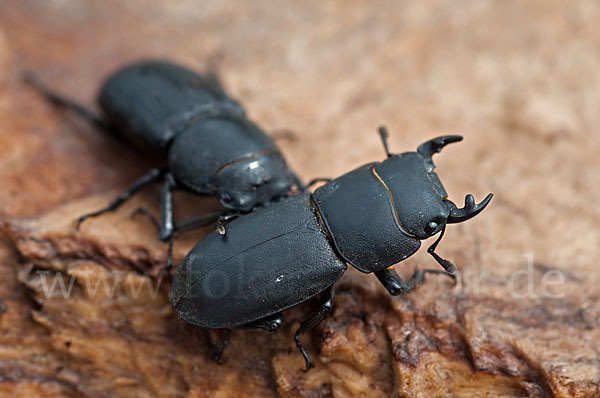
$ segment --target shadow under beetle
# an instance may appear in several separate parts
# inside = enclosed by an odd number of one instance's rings
[[[459,208],[447,198],[447,194],[434,170],[432,155],[450,143],[460,141],[461,136],[444,136],[422,143],[416,151],[395,155],[389,153],[386,129],[379,129],[388,158],[384,162],[369,163],[328,182],[311,193],[301,193],[232,221],[225,238],[215,233],[210,234],[189,252],[173,279],[171,297],[175,310],[183,320],[202,327],[227,329],[226,339],[217,354],[217,360],[227,343],[229,328],[253,328],[276,331],[283,322],[282,312],[322,293],[322,302],[318,310],[303,322],[295,334],[295,341],[306,362],[307,370],[313,366],[298,337],[313,327],[331,310],[334,298],[333,285],[347,269],[347,263],[364,273],[374,273],[390,294],[397,295],[410,291],[423,281],[425,273],[440,273],[454,277],[455,266],[434,252],[444,233],[447,224],[466,221],[481,212],[493,197],[491,193],[480,203],[476,205],[472,195],[466,195],[464,208]],[[423,240],[438,233],[439,237],[427,250],[445,270],[416,270],[410,279],[406,282],[390,267],[415,253]]]
[[[128,141],[142,151],[161,154],[169,167],[152,169],[136,181],[106,207],[78,218],[77,227],[85,220],[116,209],[146,185],[162,179],[164,183],[161,196],[161,220],[159,224],[159,238],[164,241],[171,239],[174,232],[172,194],[173,190],[185,190],[199,194],[216,195],[227,211],[219,214],[211,213],[189,221],[188,225],[205,225],[218,219],[217,230],[223,235],[225,231],[221,223],[260,206],[284,198],[295,184],[301,190],[307,189],[289,168],[273,140],[247,118],[241,105],[227,95],[214,74],[204,77],[177,65],[159,61],[142,61],[119,70],[103,84],[97,101],[106,116],[102,119],[72,101],[52,92],[30,75],[26,76],[27,81],[40,91],[53,103],[71,109],[95,125]]]

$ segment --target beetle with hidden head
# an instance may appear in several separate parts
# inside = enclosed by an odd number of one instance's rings
[[[101,119],[80,105],[49,90],[31,75],[26,76],[28,82],[54,104],[71,109],[95,125],[112,134],[126,139],[140,151],[160,154],[168,167],[155,167],[136,181],[106,207],[77,218],[77,228],[85,220],[116,209],[147,185],[160,180],[164,181],[161,197],[161,219],[159,225],[159,239],[172,242],[174,230],[172,193],[176,190],[186,190],[197,194],[216,195],[227,211],[208,213],[187,221],[188,226],[206,225],[216,221],[218,233],[225,234],[222,223],[261,206],[284,198],[295,185],[301,190],[307,189],[290,169],[274,141],[248,119],[242,106],[226,94],[214,73],[203,77],[178,65],[159,61],[143,61],[121,69],[106,80],[97,99],[105,117]]]
[[[459,208],[447,198],[446,192],[434,169],[432,155],[441,151],[445,145],[462,140],[461,136],[442,136],[421,144],[416,151],[396,155],[389,152],[386,129],[379,129],[388,158],[382,162],[369,163],[326,183],[312,193],[306,192],[287,198],[228,223],[226,240],[213,231],[190,251],[177,271],[172,285],[171,296],[174,307],[183,320],[202,327],[227,329],[226,339],[216,355],[218,359],[227,343],[230,328],[252,328],[275,331],[283,324],[282,312],[321,294],[321,303],[317,311],[302,323],[295,333],[295,341],[309,370],[313,365],[299,337],[313,327],[331,310],[334,298],[334,285],[350,265],[364,273],[374,273],[390,294],[397,295],[410,291],[423,282],[426,273],[454,276],[455,266],[435,252],[448,224],[463,222],[480,213],[492,199],[491,193],[478,205],[470,194],[466,196],[464,207]],[[439,233],[439,237],[427,250],[445,270],[416,270],[408,281],[404,281],[391,267],[415,253],[423,240]]]

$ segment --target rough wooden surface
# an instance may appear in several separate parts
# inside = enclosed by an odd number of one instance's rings
[[[410,2],[308,1],[299,2],[143,0],[88,2],[69,0],[12,0],[0,2],[0,206],[2,229],[0,248],[0,394],[8,396],[328,396],[528,396],[591,397],[600,395],[600,274],[596,259],[600,257],[600,90],[600,10],[596,1],[428,1]],[[220,332],[195,328],[179,320],[168,303],[169,277],[157,287],[157,274],[167,251],[145,219],[129,220],[129,213],[142,203],[156,210],[157,194],[150,189],[115,214],[87,222],[79,233],[73,229],[73,218],[103,204],[148,167],[147,161],[73,117],[58,113],[21,82],[21,72],[32,70],[53,87],[92,107],[101,79],[117,67],[141,57],[165,57],[200,70],[215,62],[229,91],[243,102],[252,118],[269,131],[292,130],[296,138],[277,140],[292,165],[305,178],[336,175],[384,156],[375,128],[382,122],[390,127],[392,151],[414,150],[425,139],[450,132],[463,134],[466,140],[436,157],[437,170],[452,198],[459,203],[467,191],[479,198],[491,190],[496,197],[486,213],[467,223],[449,227],[438,252],[455,261],[461,271],[457,286],[435,277],[411,295],[391,299],[373,277],[349,271],[340,284],[334,313],[304,340],[318,367],[305,374],[291,336],[308,307],[289,312],[283,331],[275,335],[236,330],[220,367],[209,359],[221,340]],[[184,194],[177,198],[183,216],[216,205]],[[431,257],[420,253],[396,268],[408,275],[416,265],[435,266]],[[178,260],[207,230],[184,237],[176,243]],[[51,295],[45,290],[62,279],[70,297],[64,300],[59,284]]]

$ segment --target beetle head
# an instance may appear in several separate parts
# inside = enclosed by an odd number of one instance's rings
[[[426,239],[439,232],[444,228],[451,211],[444,200],[446,193],[440,181],[435,173],[427,171],[424,166],[424,160],[419,153],[410,152],[398,155],[393,155],[376,167],[377,174],[385,185],[392,200],[396,218],[402,230],[408,234],[419,239]]]
[[[448,223],[456,223],[468,220],[481,212],[491,200],[492,194],[488,195],[482,202],[476,205],[472,194],[466,195],[464,208],[459,208],[451,201],[447,199],[447,194],[442,184],[434,170],[432,155],[441,151],[444,146],[450,143],[461,141],[463,137],[452,135],[435,138],[420,145],[416,152],[410,152],[398,155],[394,155],[389,152],[386,140],[387,134],[385,128],[380,128],[380,133],[382,137],[388,158],[377,167],[377,171],[385,183],[392,198],[400,225],[405,232],[422,240],[441,232],[440,237],[427,251],[447,270],[455,268],[450,262],[439,257],[434,251]]]
[[[245,212],[251,211],[255,207],[275,201],[285,196],[291,189],[294,184],[294,180],[284,160],[280,154],[275,152],[269,152],[264,154],[234,162],[221,169],[217,175],[217,182],[219,189],[218,196],[222,205],[229,209]]]

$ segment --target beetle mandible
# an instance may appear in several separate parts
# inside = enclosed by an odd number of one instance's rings
[[[295,184],[301,191],[307,189],[291,170],[273,140],[247,118],[244,110],[240,104],[227,95],[214,74],[203,77],[178,65],[161,61],[142,61],[123,68],[108,78],[101,88],[98,102],[106,118],[100,118],[80,105],[51,91],[30,74],[26,80],[53,103],[73,110],[95,125],[128,141],[142,151],[161,154],[168,167],[154,168],[136,181],[106,207],[77,218],[77,228],[85,220],[116,209],[146,185],[162,179],[164,183],[161,196],[161,215],[159,238],[164,241],[169,240],[174,231],[172,195],[173,190],[185,190],[199,194],[216,195],[227,210],[218,217],[217,229],[222,235],[225,231],[221,223],[260,206],[284,198]],[[190,224],[207,224],[217,219],[213,212],[192,220]]]
[[[382,162],[369,163],[328,182],[311,193],[301,193],[232,221],[228,226],[227,239],[212,232],[189,252],[176,274],[172,286],[171,297],[175,310],[183,320],[202,327],[227,329],[226,339],[217,354],[217,360],[228,341],[228,330],[232,328],[256,328],[271,331],[277,330],[283,322],[282,312],[322,293],[322,302],[318,310],[302,323],[295,334],[296,345],[304,357],[307,369],[314,366],[298,338],[318,323],[331,309],[334,298],[334,284],[346,270],[348,263],[363,273],[374,273],[390,294],[397,295],[411,290],[424,281],[425,273],[453,274],[456,266],[438,255],[435,250],[444,233],[447,224],[463,222],[480,213],[492,199],[491,193],[478,205],[471,194],[466,196],[464,207],[459,208],[449,199],[434,169],[432,156],[448,144],[462,140],[461,136],[442,136],[421,144],[416,151],[395,155],[388,151],[386,128],[379,129],[388,158]],[[427,250],[445,270],[416,270],[406,282],[390,267],[415,253],[423,240],[439,233],[439,237]]]

